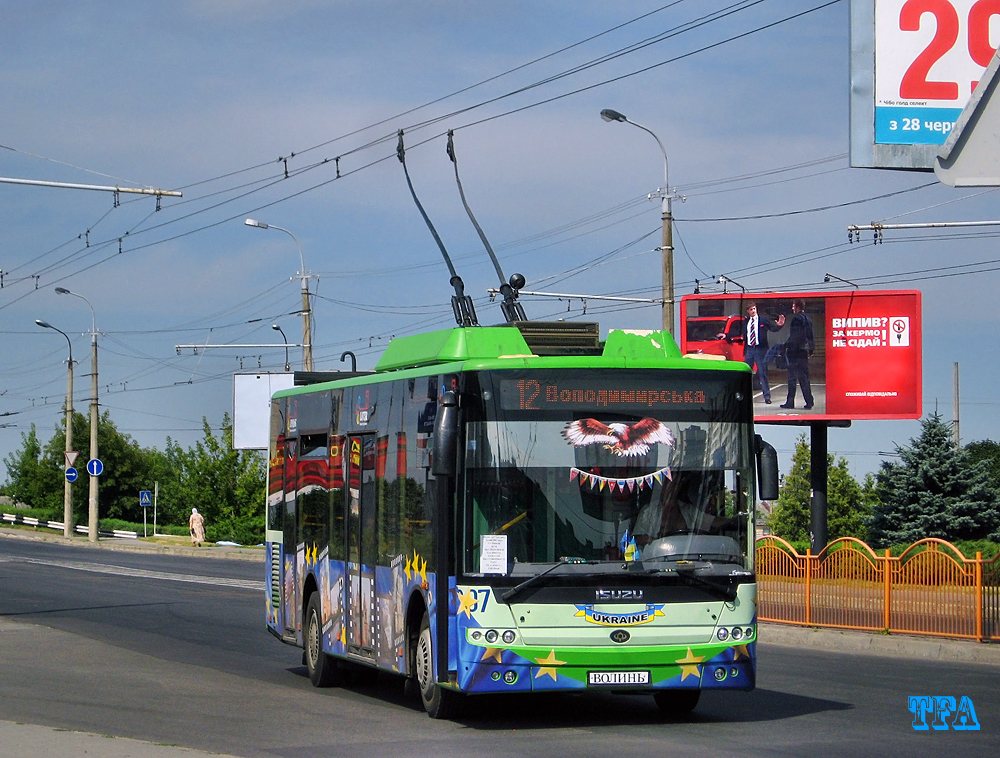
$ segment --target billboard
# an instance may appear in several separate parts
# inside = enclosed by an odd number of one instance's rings
[[[995,52],[1000,38],[1000,5],[992,0],[851,0],[851,166],[930,169]]]
[[[757,421],[838,421],[872,419],[913,419],[922,416],[921,292],[907,291],[855,291],[819,293],[688,295],[681,299],[682,324],[680,346],[683,354],[701,353],[750,363],[754,372],[754,416]]]
[[[256,372],[234,375],[233,448],[238,450],[245,449],[258,449],[267,450],[269,441],[271,396],[278,390],[294,387],[294,373],[278,373]]]

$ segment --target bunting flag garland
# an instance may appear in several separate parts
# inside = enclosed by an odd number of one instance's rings
[[[610,488],[612,492],[641,490],[645,487],[653,487],[654,483],[661,484],[664,478],[672,481],[672,475],[669,467],[665,467],[649,474],[629,478],[605,477],[573,467],[570,470],[570,482],[578,479],[581,485],[589,484],[590,488],[603,492],[606,487]]]

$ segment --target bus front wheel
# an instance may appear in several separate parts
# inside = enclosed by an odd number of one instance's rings
[[[313,593],[310,598],[307,607],[304,639],[306,664],[311,682],[315,687],[328,687],[337,685],[341,683],[342,673],[338,667],[336,661],[322,650],[322,620],[320,599],[318,593]]]
[[[414,652],[414,665],[417,683],[425,710],[431,718],[440,719],[449,718],[457,709],[459,694],[441,687],[435,682],[434,667],[433,640],[426,613],[421,624]]]

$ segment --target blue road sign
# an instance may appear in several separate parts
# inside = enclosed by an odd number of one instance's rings
[[[104,467],[103,463],[98,459],[90,459],[87,464],[87,471],[92,476],[99,476],[102,474]]]
[[[139,502],[141,507],[148,507],[152,505],[151,491],[140,491],[139,496]]]
[[[70,467],[65,470],[65,477],[67,481],[71,483],[75,481],[78,477],[78,472],[74,467]]]

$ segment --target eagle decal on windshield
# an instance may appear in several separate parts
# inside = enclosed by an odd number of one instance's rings
[[[562,433],[569,443],[575,447],[602,444],[607,450],[620,457],[633,457],[646,456],[653,444],[660,443],[673,447],[674,435],[663,422],[647,417],[633,424],[617,423],[605,424],[592,418],[580,419],[570,423]]]

